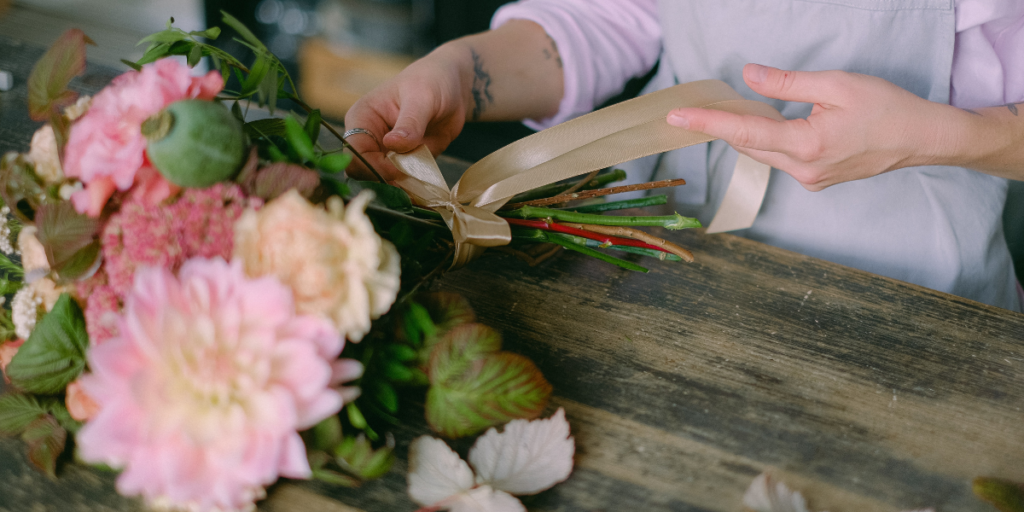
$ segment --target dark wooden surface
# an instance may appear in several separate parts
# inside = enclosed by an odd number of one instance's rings
[[[533,268],[494,251],[465,269],[444,275],[436,287],[467,295],[482,320],[503,333],[506,348],[532,357],[556,389],[552,407],[565,407],[577,443],[576,470],[567,482],[523,501],[534,511],[739,511],[743,492],[756,474],[768,469],[807,496],[813,509],[836,512],[891,511],[935,506],[938,511],[993,511],[971,494],[970,480],[980,475],[1024,480],[1024,316],[727,235],[709,236],[698,230],[664,235],[694,251],[696,264],[650,264],[651,274],[632,273],[570,253]],[[74,465],[64,466],[60,479],[52,482],[29,468],[18,441],[0,438],[0,512],[139,510],[140,502],[115,495],[112,475]],[[427,431],[421,418],[410,412],[409,425],[397,431],[399,462],[388,476],[353,490],[312,482],[289,482],[275,486],[261,509],[274,512],[413,511],[416,507],[405,494],[405,460],[409,441]],[[17,88],[0,95],[0,151],[26,150],[33,126],[25,117],[24,82],[39,50],[0,37],[0,68],[14,72]],[[93,69],[76,87],[92,91],[110,79],[110,71]]]

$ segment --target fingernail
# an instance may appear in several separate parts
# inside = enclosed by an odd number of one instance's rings
[[[404,139],[408,138],[408,132],[403,129],[397,129],[390,132],[391,135],[396,136],[402,139]]]
[[[750,82],[756,84],[762,84],[767,78],[770,68],[766,66],[750,63],[745,70],[745,75]]]
[[[674,113],[670,113],[667,117],[667,122],[671,125],[685,129],[688,129],[690,124],[688,117],[678,114]]]

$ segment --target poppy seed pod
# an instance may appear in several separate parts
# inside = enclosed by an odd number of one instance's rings
[[[244,158],[244,138],[241,124],[225,106],[213,102],[200,100],[181,100],[173,103],[144,122],[141,129],[147,140],[147,154],[151,163],[168,181],[183,187],[204,188],[229,179],[239,170]]]

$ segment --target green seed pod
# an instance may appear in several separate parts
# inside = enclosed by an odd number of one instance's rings
[[[147,139],[147,152],[150,162],[166,179],[178,186],[196,188],[204,188],[229,179],[240,169],[244,158],[244,139],[242,126],[226,107],[214,102],[199,100],[183,100],[172,103],[163,110],[145,121],[142,126],[142,133]]]

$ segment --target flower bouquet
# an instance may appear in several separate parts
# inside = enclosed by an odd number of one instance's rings
[[[402,190],[381,182],[359,182],[344,176],[351,152],[326,150],[319,142],[321,128],[343,138],[296,94],[294,84],[277,58],[236,19],[223,18],[254,54],[250,65],[202,41],[219,37],[219,28],[189,33],[172,26],[143,40],[150,45],[142,59],[93,97],[77,97],[67,86],[85,67],[85,47],[92,42],[79,30],[68,31],[38,62],[29,80],[31,117],[48,122],[33,135],[30,152],[5,154],[0,169],[3,222],[0,226],[0,291],[11,307],[0,311],[0,364],[8,389],[0,398],[0,433],[23,438],[31,461],[51,476],[67,458],[119,470],[118,492],[142,496],[151,506],[187,510],[250,510],[278,477],[319,479],[344,486],[385,475],[395,457],[389,428],[396,424],[404,390],[425,389],[425,417],[432,430],[446,437],[470,436],[514,420],[502,435],[492,429],[470,454],[477,476],[439,440],[418,439],[410,463],[410,494],[432,510],[488,502],[520,511],[511,495],[537,493],[568,477],[574,446],[563,414],[532,423],[545,409],[552,388],[529,359],[501,350],[500,335],[479,322],[461,296],[427,292],[423,285],[445,268],[453,245],[436,212],[416,206]],[[500,215],[511,225],[516,254],[535,262],[563,246],[636,271],[643,267],[597,250],[606,248],[671,260],[692,259],[687,251],[634,226],[695,227],[697,222],[680,217],[609,217],[603,212],[664,203],[665,197],[557,208],[542,207],[599,197],[621,173],[606,172],[518,196]],[[279,100],[290,101],[304,116],[274,115]],[[196,77],[190,67],[209,57],[215,70]],[[443,479],[444,467],[459,467],[458,485]],[[253,105],[265,108],[271,117],[250,120]],[[527,452],[502,463],[508,449]]]

